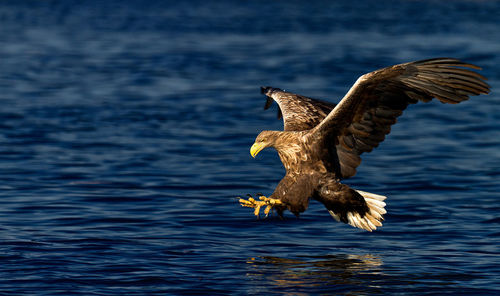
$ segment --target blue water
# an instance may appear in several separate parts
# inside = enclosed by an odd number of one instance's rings
[[[147,1],[1,1],[0,7],[0,295],[273,295],[402,295],[449,294],[495,295],[500,293],[500,96],[500,2],[496,1],[272,1]],[[260,85],[269,85],[310,96],[337,102],[360,74],[396,63],[448,55],[481,65],[494,91],[455,106],[433,103],[410,106],[381,147],[365,156],[356,176],[345,182],[355,188],[388,196],[386,221],[379,231],[368,233],[334,221],[320,203],[313,202],[299,220],[287,212],[285,221],[274,217],[256,220],[250,209],[239,207],[236,197],[259,192],[269,195],[285,173],[274,150],[265,151],[253,160],[248,150],[260,130],[283,128],[274,111],[263,111],[264,97],[258,93]]]

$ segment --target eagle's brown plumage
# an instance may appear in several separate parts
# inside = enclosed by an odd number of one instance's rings
[[[469,69],[481,70],[479,67],[450,58],[438,58],[397,65],[381,69],[361,76],[337,105],[311,98],[286,92],[276,88],[266,87],[260,90],[268,97],[265,108],[269,108],[273,100],[279,104],[279,116],[283,115],[284,131],[264,131],[259,134],[251,150],[253,156],[266,147],[275,147],[286,170],[286,174],[270,197],[282,201],[277,208],[280,216],[285,208],[297,215],[307,209],[308,203],[311,198],[321,201],[336,220],[370,231],[381,225],[382,217],[385,212],[384,196],[358,191],[340,183],[340,180],[354,176],[361,161],[360,155],[365,152],[369,152],[383,141],[398,117],[406,107],[419,101],[427,102],[435,98],[444,103],[454,104],[466,100],[472,95],[487,94],[490,86],[485,82],[486,78]]]

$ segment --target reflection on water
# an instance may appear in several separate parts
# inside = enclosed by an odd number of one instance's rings
[[[343,290],[347,290],[352,291],[355,286],[359,292],[380,292],[382,288],[376,284],[380,279],[383,262],[380,257],[369,254],[361,255],[339,254],[337,255],[315,256],[302,256],[295,258],[263,257],[251,258],[247,260],[248,267],[247,278],[251,281],[265,281],[267,285],[272,285],[278,289],[283,289],[287,291],[296,289],[296,295],[302,295],[302,289],[306,292],[308,288],[321,288],[325,291],[334,291],[339,292]]]

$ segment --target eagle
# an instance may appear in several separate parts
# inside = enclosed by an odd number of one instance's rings
[[[382,142],[407,106],[421,101],[428,102],[435,98],[443,103],[454,104],[467,100],[472,95],[489,94],[490,86],[485,82],[486,78],[473,70],[482,70],[478,66],[452,58],[434,58],[395,65],[377,70],[360,76],[340,102],[336,104],[292,93],[274,87],[261,87],[261,93],[268,97],[264,109],[269,108],[274,100],[278,105],[278,118],[283,117],[284,131],[262,131],[257,137],[250,150],[253,158],[262,150],[271,146],[276,150],[287,172],[269,197],[262,196],[257,200],[251,198],[239,200],[242,206],[255,208],[254,215],[259,215],[260,207],[265,207],[266,216],[274,208],[281,218],[284,211],[288,210],[297,216],[306,210],[311,199],[321,202],[335,220],[371,232],[382,225],[386,196],[366,192],[349,187],[340,181],[354,176],[361,161],[361,155],[366,152],[370,152]]]

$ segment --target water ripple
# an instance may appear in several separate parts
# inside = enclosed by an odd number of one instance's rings
[[[291,294],[296,295],[461,294],[497,295],[500,251],[499,210],[500,135],[498,128],[500,109],[495,89],[500,88],[498,21],[500,6],[497,1],[404,1],[395,6],[392,1],[363,1],[307,2],[255,2],[89,1],[53,1],[11,1],[0,4],[0,40],[2,109],[0,113],[0,201],[0,294],[4,295],[180,295],[256,295]],[[269,85],[332,101],[340,99],[359,75],[382,66],[438,56],[454,56],[482,66],[493,90],[492,95],[476,97],[456,106],[434,103],[411,105],[382,145],[365,156],[356,176],[344,182],[357,189],[388,195],[388,214],[381,230],[368,234],[333,221],[321,204],[313,201],[300,219],[289,214],[258,219],[237,204],[237,197],[260,192],[269,195],[285,172],[275,151],[263,151],[256,160],[249,157],[249,148],[260,130],[283,128],[274,110],[263,112],[264,99],[259,93],[260,85]]]

